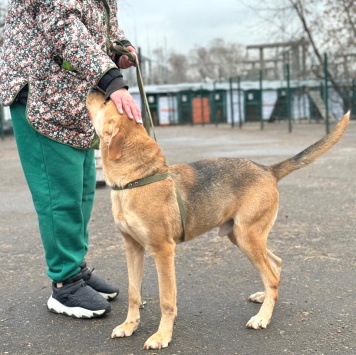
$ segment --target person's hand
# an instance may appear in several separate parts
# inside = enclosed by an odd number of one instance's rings
[[[141,112],[138,105],[137,104],[126,88],[121,88],[121,89],[114,91],[110,96],[111,100],[114,102],[119,113],[119,114],[123,114],[124,110],[130,119],[134,119],[137,123],[141,124],[143,123],[142,119]]]
[[[122,69],[126,69],[132,66],[136,66],[137,65],[136,62],[130,60],[128,56],[126,55],[122,55],[119,59],[118,63],[116,64]],[[135,48],[131,46],[127,46],[126,48],[129,52],[133,53],[136,57],[136,61],[138,60],[137,55]]]

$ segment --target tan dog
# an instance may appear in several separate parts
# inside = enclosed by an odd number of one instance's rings
[[[88,98],[87,105],[97,133],[100,137],[103,165],[108,185],[126,189],[120,190],[112,190],[112,208],[115,221],[125,241],[129,281],[129,308],[126,321],[113,330],[112,337],[122,337],[131,336],[140,323],[141,287],[145,248],[153,255],[158,273],[160,304],[162,314],[158,331],[143,344],[145,349],[154,349],[167,347],[172,338],[174,320],[177,314],[175,269],[174,262],[176,244],[183,240],[188,241],[218,226],[220,236],[226,236],[243,251],[260,274],[265,288],[264,292],[258,292],[250,296],[249,301],[262,303],[259,312],[247,322],[247,327],[256,329],[265,328],[270,322],[278,294],[282,260],[266,248],[267,238],[277,216],[279,196],[277,186],[278,181],[288,174],[309,164],[329,149],[340,140],[348,124],[349,114],[345,115],[332,132],[294,157],[270,166],[264,166],[245,159],[231,158],[208,159],[189,164],[166,165],[166,160],[157,144],[150,138],[143,127],[128,119],[126,115],[119,115],[113,102],[104,103],[103,95],[99,93],[91,93]],[[152,176],[162,179],[158,181],[141,180]],[[180,215],[186,211],[186,221],[185,228]],[[184,208],[180,210],[178,200],[182,197]],[[170,175],[165,178],[167,171]]]

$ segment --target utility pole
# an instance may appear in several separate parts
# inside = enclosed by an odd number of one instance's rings
[[[328,57],[326,52],[324,55],[324,93],[325,113],[325,119],[326,131],[327,135],[330,131],[329,122],[329,114],[328,95]]]
[[[287,106],[288,124],[288,130],[290,134],[292,131],[292,121],[291,99],[292,101],[290,82],[290,66],[288,62],[285,67],[286,71],[287,92]]]
[[[234,128],[234,115],[233,98],[233,79],[231,76],[229,79],[229,83],[230,101],[231,119],[231,128]]]
[[[263,71],[261,68],[259,71],[259,77],[260,95],[260,127],[262,131],[264,129],[263,112]]]

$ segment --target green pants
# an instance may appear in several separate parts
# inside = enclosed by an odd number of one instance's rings
[[[38,217],[40,233],[45,252],[45,256],[48,267],[47,274],[55,282],[60,282],[76,274],[80,271],[79,265],[84,261],[88,246],[88,224],[93,205],[96,181],[96,175],[94,155],[94,151],[78,149],[56,142],[37,132],[29,123],[26,118],[26,106],[17,103],[11,106],[11,113],[14,132],[21,162]]]

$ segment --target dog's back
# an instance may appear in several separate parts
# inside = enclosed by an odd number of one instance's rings
[[[266,209],[274,210],[278,203],[278,192],[277,183],[285,176],[298,169],[305,167],[331,148],[340,140],[349,123],[349,114],[346,114],[331,133],[293,157],[273,165],[265,166],[246,159],[232,158],[217,158],[207,159],[188,164],[179,164],[168,167],[171,175],[183,196],[187,219],[186,240],[189,240],[212,229],[217,226],[223,226],[220,230],[219,235],[226,235],[232,228],[232,220],[237,217],[249,219],[257,216],[256,211],[265,213]]]

